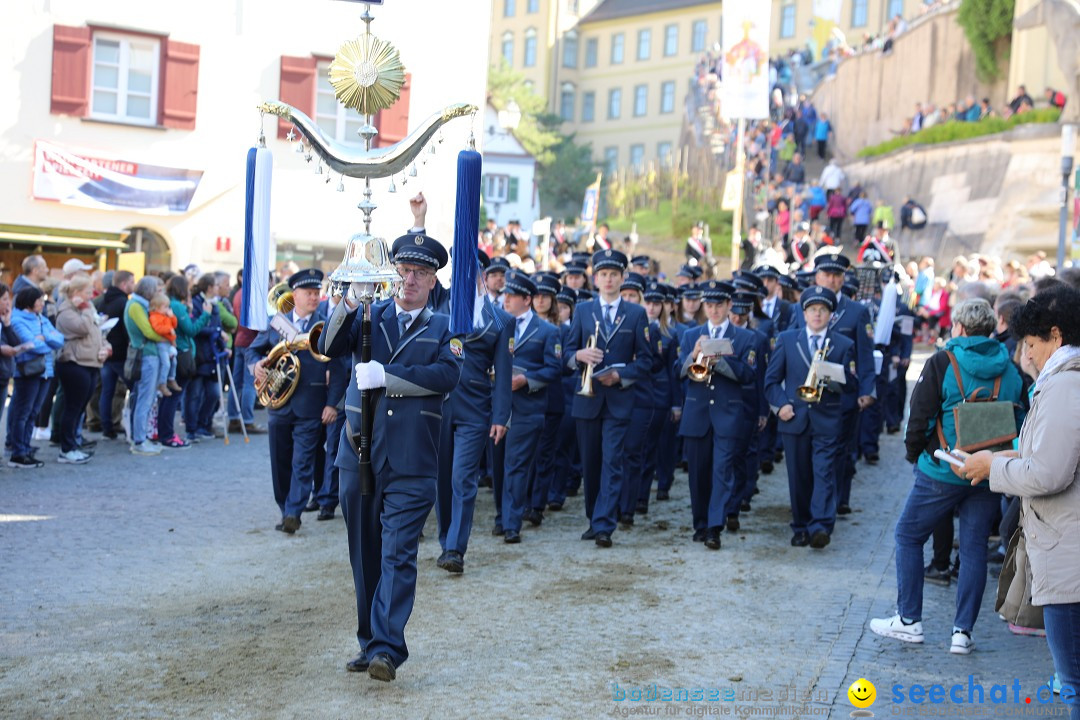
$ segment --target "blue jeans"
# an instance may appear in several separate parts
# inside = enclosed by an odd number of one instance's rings
[[[157,375],[159,368],[159,359],[153,347],[147,347],[142,354],[141,374],[133,392],[133,408],[131,420],[132,443],[138,444],[147,440],[148,427],[150,414],[156,397]]]
[[[182,390],[172,392],[171,396],[162,398],[158,405],[158,421],[157,426],[159,441],[165,442],[171,439],[176,435],[175,428],[175,414],[185,396],[184,391],[189,380],[177,381]]]
[[[103,429],[106,433],[115,431],[112,413],[112,402],[118,380],[127,384],[123,379],[123,362],[115,361],[106,361],[101,368],[101,391],[98,410]]]
[[[1053,604],[1043,606],[1043,612],[1046,637],[1063,690],[1061,697],[1065,703],[1065,686],[1071,687],[1074,691],[1080,689],[1080,602],[1067,604]],[[1069,709],[1070,720],[1080,720],[1080,699],[1073,695]]]
[[[217,378],[212,375],[197,375],[191,379],[184,395],[183,419],[188,436],[192,436],[197,432],[213,434],[212,428],[214,411],[219,401],[219,388]]]
[[[232,360],[232,379],[235,389],[235,395],[231,390],[228,397],[228,416],[229,420],[242,419],[245,424],[254,423],[254,407],[256,396],[253,377],[247,368],[248,363],[254,364],[260,358],[251,356],[247,348],[234,348],[234,356]],[[238,410],[235,397],[239,397],[240,403]],[[332,458],[328,465],[333,466]]]
[[[985,484],[974,486],[949,484],[932,479],[914,467],[915,482],[895,530],[899,614],[906,619],[921,620],[924,577],[923,547],[938,522],[958,508],[960,564],[954,626],[970,633],[978,616],[987,577],[987,542],[992,531],[1000,496],[990,491]]]
[[[13,457],[28,456],[31,451],[31,441],[35,420],[44,402],[49,385],[48,379],[40,375],[35,377],[17,377],[14,381],[14,390],[9,411],[8,428],[8,438]]]

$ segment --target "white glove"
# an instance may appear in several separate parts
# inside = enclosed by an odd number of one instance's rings
[[[367,363],[358,363],[355,367],[355,373],[358,390],[367,390],[385,387],[386,381],[384,368],[380,363],[372,361]]]

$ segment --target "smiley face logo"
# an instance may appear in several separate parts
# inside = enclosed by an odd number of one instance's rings
[[[874,685],[864,678],[860,678],[849,687],[848,694],[848,698],[852,705],[857,708],[866,708],[871,706],[876,699],[876,689]]]

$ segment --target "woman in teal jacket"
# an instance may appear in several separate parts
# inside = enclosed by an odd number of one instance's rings
[[[12,449],[12,455],[8,462],[10,468],[40,468],[45,464],[32,457],[37,449],[31,446],[34,421],[44,402],[49,382],[54,373],[54,352],[63,347],[64,338],[43,314],[44,293],[36,287],[28,287],[19,291],[15,299],[15,308],[12,312],[12,326],[21,343],[33,343],[33,347],[15,356],[14,392],[10,405],[7,443]]]
[[[171,309],[177,320],[176,334],[177,360],[177,382],[181,387],[181,392],[174,391],[172,396],[160,399],[158,415],[158,434],[163,446],[177,449],[189,447],[190,441],[182,439],[175,431],[175,414],[181,403],[182,393],[190,381],[189,372],[194,369],[194,337],[204,328],[211,318],[209,303],[195,310],[190,307],[190,298],[188,282],[185,276],[178,275],[171,277],[166,286],[166,293],[170,300]]]

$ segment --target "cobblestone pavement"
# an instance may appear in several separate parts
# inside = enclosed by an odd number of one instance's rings
[[[895,600],[892,529],[912,480],[898,436],[886,436],[879,467],[860,465],[853,496],[856,513],[840,521],[831,546],[822,551],[789,547],[786,478],[781,467],[761,480],[761,491],[738,534],[725,534],[719,553],[691,543],[686,478],[680,473],[670,502],[653,504],[649,514],[605,551],[577,539],[586,524],[579,496],[512,547],[488,535],[493,511],[490,491],[482,490],[465,575],[455,578],[436,568],[437,542],[422,542],[417,604],[407,632],[412,656],[391,685],[344,672],[343,662],[355,653],[355,608],[342,520],[316,522],[309,514],[295,538],[276,533],[265,436],[216,442],[151,458],[131,456],[122,444],[103,441],[90,465],[58,466],[52,448],[41,451],[50,460],[43,471],[0,470],[0,717],[327,718],[350,717],[586,717],[639,714],[805,717],[848,717],[847,686],[862,676],[878,686],[877,717],[913,708],[891,704],[892,685],[980,683],[1021,683],[1021,705],[969,707],[967,717],[998,717],[1030,708],[1022,700],[1053,672],[1044,639],[1013,636],[991,610],[995,581],[989,582],[971,656],[947,653],[954,589],[926,586],[926,644],[906,647],[868,632],[868,618],[893,613]],[[635,702],[636,693],[666,689],[700,689],[704,702]],[[915,708],[945,718],[961,715],[956,705],[922,705]],[[426,536],[437,534],[431,517]]]

